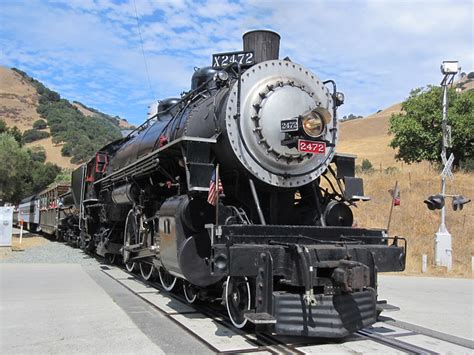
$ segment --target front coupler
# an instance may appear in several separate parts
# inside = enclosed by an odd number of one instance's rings
[[[265,325],[278,334],[337,338],[346,336],[375,322],[377,315],[377,271],[398,271],[404,269],[405,245],[398,247],[398,240],[389,245],[389,239],[382,231],[364,230],[348,228],[338,228],[340,241],[299,235],[271,235],[271,226],[264,226],[263,233],[251,235],[241,228],[239,235],[232,233],[238,231],[227,226],[220,229],[220,235],[211,236],[213,243],[213,251],[210,263],[214,274],[221,274],[229,276],[245,276],[255,280],[254,299],[252,310],[244,315],[249,321],[258,325]],[[314,227],[313,232],[318,232],[320,227]],[[286,232],[294,231],[293,227]]]

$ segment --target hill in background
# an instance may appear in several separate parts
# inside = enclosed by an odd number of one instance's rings
[[[29,148],[38,147],[43,147],[46,154],[46,161],[54,163],[64,168],[73,168],[93,154],[99,148],[110,141],[121,137],[120,130],[132,127],[127,121],[117,116],[113,117],[78,102],[71,103],[67,100],[61,98],[59,94],[47,88],[41,83],[19,70],[0,67],[0,119],[5,121],[8,127],[16,126],[33,141],[26,144]],[[33,124],[40,119],[47,121],[47,127],[43,129],[33,129]]]

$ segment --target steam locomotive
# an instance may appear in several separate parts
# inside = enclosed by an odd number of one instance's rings
[[[91,160],[72,173],[71,193],[77,210],[77,233],[69,233],[67,239],[112,261],[120,255],[128,271],[139,270],[146,280],[157,273],[164,288],[169,292],[181,284],[188,302],[222,300],[233,326],[242,328],[253,324],[279,334],[337,338],[345,336],[375,322],[380,308],[377,303],[377,272],[402,271],[405,266],[406,243],[403,238],[389,237],[384,230],[353,227],[353,217],[350,207],[365,199],[362,179],[355,177],[355,156],[336,153],[338,134],[337,109],[345,100],[332,80],[322,81],[308,69],[286,58],[279,59],[280,35],[270,31],[251,31],[243,35],[243,51],[213,54],[212,66],[195,70],[189,91],[176,98],[162,100],[146,122],[128,135],[103,147]]]

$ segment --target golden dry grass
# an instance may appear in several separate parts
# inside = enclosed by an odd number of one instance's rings
[[[42,117],[36,111],[38,104],[38,96],[35,88],[23,79],[19,74],[8,68],[0,66],[0,119],[4,120],[8,127],[17,126],[22,132],[32,128],[34,122]],[[46,155],[46,161],[54,163],[63,168],[73,168],[79,165],[70,163],[70,158],[61,156],[61,151],[62,145],[52,143],[51,137],[43,139],[27,144],[28,147],[39,146],[44,147]]]
[[[401,205],[393,208],[392,219],[389,234],[406,237],[408,244],[407,266],[405,274],[421,273],[421,254],[428,254],[428,275],[448,275],[445,268],[435,268],[434,263],[434,234],[437,230],[440,222],[440,211],[430,211],[423,202],[429,195],[440,192],[440,180],[439,173],[435,171],[427,164],[415,164],[417,165],[406,166],[398,172],[392,174],[376,171],[371,174],[361,174],[364,179],[365,194],[371,197],[371,201],[359,203],[359,208],[354,209],[355,218],[359,226],[370,227],[386,227],[388,219],[391,201],[391,197],[388,191],[398,181],[401,191]],[[447,200],[447,227],[452,236],[453,246],[453,269],[448,276],[472,277],[471,268],[471,257],[474,253],[474,249],[471,234],[474,229],[474,217],[472,205],[468,205],[461,211],[453,211],[451,207],[451,201]],[[452,194],[461,193],[467,196],[474,196],[474,181],[473,174],[457,173],[453,182],[448,181],[447,192]]]
[[[396,104],[383,111],[365,118],[342,123],[338,148],[338,152],[350,153],[358,155],[357,165],[364,159],[369,159],[374,166],[375,172],[371,174],[361,174],[364,179],[365,194],[372,198],[370,202],[359,203],[359,208],[354,209],[355,218],[360,227],[370,227],[385,228],[387,224],[391,201],[388,189],[393,188],[397,179],[401,188],[401,206],[394,207],[390,231],[390,235],[405,236],[408,241],[408,249],[406,274],[414,274],[421,273],[421,254],[428,254],[428,275],[441,275],[467,277],[472,277],[471,257],[474,253],[472,234],[474,230],[474,203],[469,204],[461,211],[452,211],[451,200],[447,200],[447,227],[453,238],[453,270],[448,274],[445,268],[435,268],[434,263],[434,234],[437,230],[440,222],[440,211],[429,211],[423,201],[430,195],[440,192],[441,184],[439,173],[426,163],[408,165],[395,161],[395,151],[388,145],[391,139],[387,132],[391,114],[400,112],[401,104]],[[474,198],[474,174],[457,172],[453,182],[448,180],[447,193],[460,194]],[[399,170],[393,174],[387,174],[382,171],[391,166]]]
[[[341,153],[357,154],[358,158],[358,165],[364,159],[369,159],[376,168],[385,168],[389,166],[395,166],[402,167],[402,164],[395,160],[395,151],[389,147],[390,137],[388,134],[389,120],[392,114],[401,112],[401,104],[395,104],[380,112],[365,118],[348,121],[341,123],[340,128],[340,136],[337,151]]]
[[[95,114],[95,113],[91,111],[82,105],[76,102],[73,102],[72,105],[78,109],[83,115],[91,117],[96,115]]]
[[[71,157],[66,157],[61,155],[61,149],[64,143],[56,144],[53,143],[51,137],[46,138],[42,139],[29,143],[25,144],[28,148],[38,147],[42,147],[45,149],[46,157],[46,161],[53,163],[63,168],[67,168],[72,169],[76,168],[78,165],[70,162]],[[44,130],[49,132],[49,129]]]
[[[38,106],[38,96],[35,88],[28,83],[17,73],[10,69],[0,66],[0,118],[4,120],[9,127],[16,126],[22,131],[29,129],[32,127],[33,122],[41,118],[36,111],[36,107]]]

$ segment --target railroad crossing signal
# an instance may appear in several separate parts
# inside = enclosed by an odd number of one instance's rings
[[[454,160],[454,155],[451,153],[449,157],[450,158],[446,160],[446,156],[445,152],[442,152],[441,156],[443,163],[444,167],[442,172],[441,175],[444,178],[449,177],[452,181],[454,177],[451,168],[452,168],[452,164]]]
[[[464,205],[472,201],[470,199],[460,195],[458,196],[454,196],[452,202],[452,206],[454,211],[458,210],[456,209],[462,210]]]
[[[443,208],[445,204],[445,200],[443,195],[437,194],[439,195],[433,195],[427,198],[424,202],[430,210],[441,209]]]

